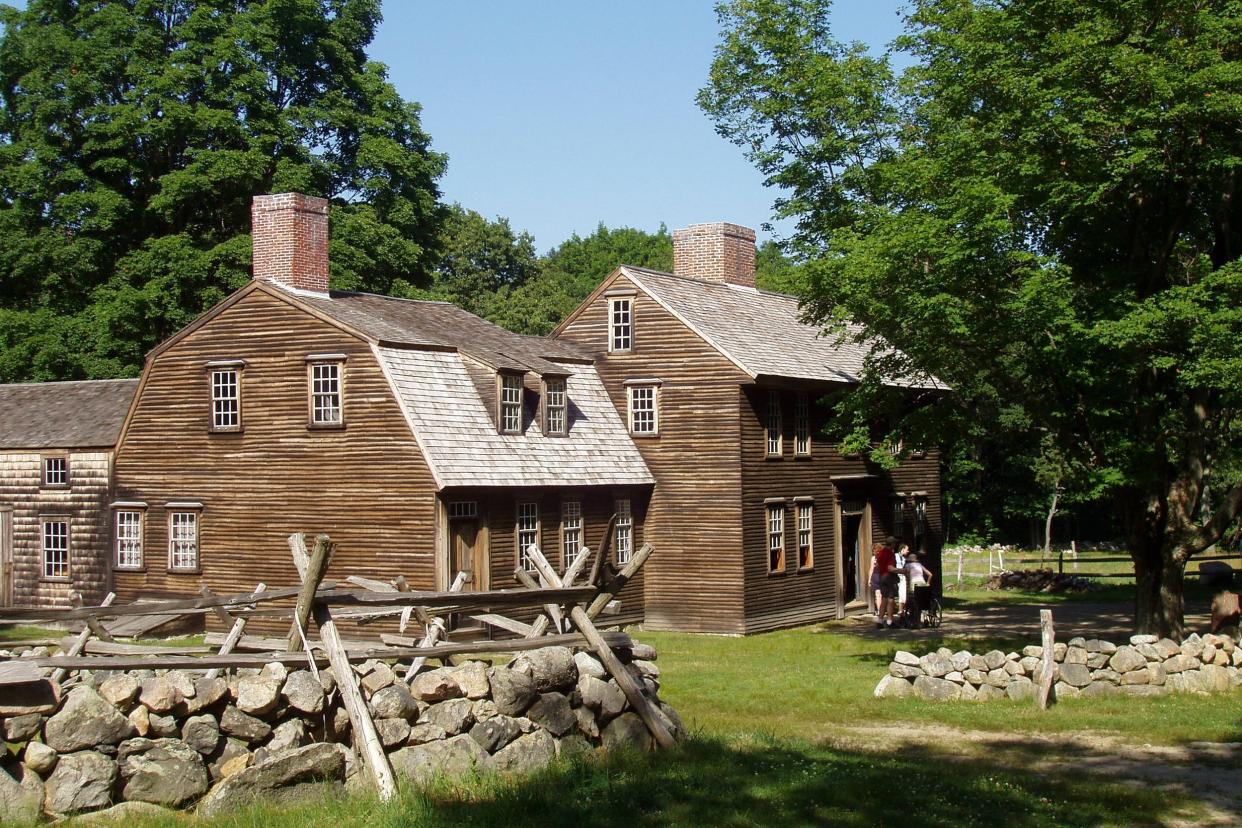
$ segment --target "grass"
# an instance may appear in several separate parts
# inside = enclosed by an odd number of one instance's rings
[[[0,645],[8,641],[37,640],[58,640],[68,634],[65,630],[57,630],[28,625],[6,626],[0,624]]]

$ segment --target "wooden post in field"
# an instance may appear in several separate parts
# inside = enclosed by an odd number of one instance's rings
[[[639,572],[655,549],[649,544],[645,544],[621,570],[601,591],[592,601],[587,610],[588,617],[594,620],[623,588],[627,582]]]
[[[1063,574],[1064,570],[1064,548],[1060,548],[1058,554],[1058,574]]]
[[[303,590],[299,598],[300,610],[307,584],[311,584],[307,605],[319,629],[319,634],[351,724],[355,746],[374,781],[381,801],[389,801],[397,795],[397,789],[394,774],[357,681],[357,677],[350,665],[349,658],[327,605],[314,603],[314,593],[336,547],[326,535],[318,535],[309,558],[298,554],[297,549],[305,550],[304,536],[296,535],[289,539],[295,562],[303,579]],[[320,572],[317,578],[312,578],[316,569]]]
[[[425,634],[419,645],[421,647],[430,647],[436,644],[445,633],[447,624],[443,617],[437,616],[430,619],[425,628]],[[426,657],[418,657],[413,659],[404,676],[404,681],[410,682],[425,663]],[[459,592],[463,590],[469,576],[466,572],[461,571],[456,576],[448,592]]]
[[[79,656],[83,651],[88,641],[93,634],[94,627],[100,623],[94,617],[87,615],[82,631],[66,653],[66,656]],[[56,683],[63,681],[68,672],[65,668],[56,668],[51,675],[52,681]],[[111,605],[115,599],[115,594],[110,592],[100,604],[105,607]],[[80,606],[82,596],[78,595],[76,605]],[[107,640],[112,640],[110,635]]]
[[[332,545],[325,534],[316,538],[315,545],[307,558],[302,578],[301,590],[297,599],[293,624],[288,637],[287,651],[296,652],[303,649],[302,636],[308,628],[308,623],[311,616],[315,594],[326,572],[331,555]],[[295,564],[301,557],[295,551]],[[300,548],[305,550],[304,539]]]
[[[237,617],[226,638],[219,649],[218,655],[224,656],[231,652],[243,635],[247,621],[247,617]],[[215,678],[220,672],[220,668],[213,668],[204,675],[207,679]],[[266,583],[260,582],[255,589],[256,594],[266,591]]]
[[[965,552],[964,547],[959,546],[956,583],[958,588],[961,588],[963,580],[963,572]]]
[[[1038,675],[1036,698],[1037,707],[1043,711],[1055,702],[1055,694],[1053,689],[1056,666],[1054,658],[1054,652],[1055,639],[1052,614],[1051,610],[1040,610],[1042,655]]]

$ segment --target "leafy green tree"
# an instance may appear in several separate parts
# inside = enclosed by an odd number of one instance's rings
[[[512,290],[525,284],[538,274],[540,267],[532,236],[526,231],[514,233],[507,218],[500,217],[491,222],[475,211],[453,204],[449,209],[441,238],[441,252],[432,288],[426,295],[450,301],[473,313],[487,317],[495,315],[498,307],[506,303]]]
[[[87,3],[31,0],[24,10],[0,7],[0,380],[120,376],[139,371],[145,352],[247,280],[249,268],[249,205],[253,193],[292,190],[333,198],[331,263],[333,287],[404,293],[429,283],[442,216],[437,185],[446,163],[420,125],[418,105],[403,100],[365,51],[380,21],[379,0],[191,0]]]
[[[889,59],[832,38],[827,0],[737,0],[720,7],[723,37],[700,102],[722,134],[739,144],[772,184],[785,188],[776,212],[797,219],[796,244],[806,259],[807,310],[830,329],[851,317],[904,350],[905,357],[877,350],[851,412],[866,415],[860,404],[880,400],[878,376],[914,370],[931,371],[956,387],[960,394],[904,414],[900,428],[932,435],[935,425],[977,417],[975,402],[1006,409],[1109,491],[1124,525],[1137,579],[1136,625],[1143,631],[1183,634],[1183,574],[1188,561],[1237,527],[1242,504],[1238,412],[1242,399],[1242,200],[1237,196],[1242,157],[1242,5],[1224,0],[1201,3],[1118,0],[1092,4],[1061,0],[915,0],[896,48],[909,57],[909,68],[896,73]]]

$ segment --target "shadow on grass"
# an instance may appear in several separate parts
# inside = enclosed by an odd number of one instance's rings
[[[804,743],[761,739],[739,744],[701,737],[668,754],[616,756],[607,762],[554,766],[525,779],[479,778],[457,786],[443,783],[405,795],[386,806],[364,798],[330,800],[282,811],[260,807],[227,818],[226,825],[506,826],[663,826],[667,825],[768,826],[917,824],[936,826],[1149,824],[1172,810],[1173,804],[1155,793],[1091,782],[1047,778],[981,762],[951,763],[933,751],[909,749],[892,756],[813,747]]]

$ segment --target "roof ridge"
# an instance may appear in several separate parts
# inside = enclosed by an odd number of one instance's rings
[[[400,302],[420,303],[425,304],[447,305],[457,307],[453,302],[446,300],[441,300],[406,297],[400,297],[363,291],[331,290],[328,295],[328,299],[345,296],[364,296]]]
[[[736,289],[752,290],[759,294],[796,300],[800,302],[800,298],[795,295],[760,288],[756,286],[738,285],[693,277],[634,265],[621,265],[621,268],[657,276],[670,278],[701,285]]]
[[[41,387],[80,384],[93,384],[106,383],[129,382],[138,383],[140,378],[134,377],[121,377],[117,378],[108,378],[81,380],[61,380],[33,381],[13,383],[0,383],[0,388]]]

